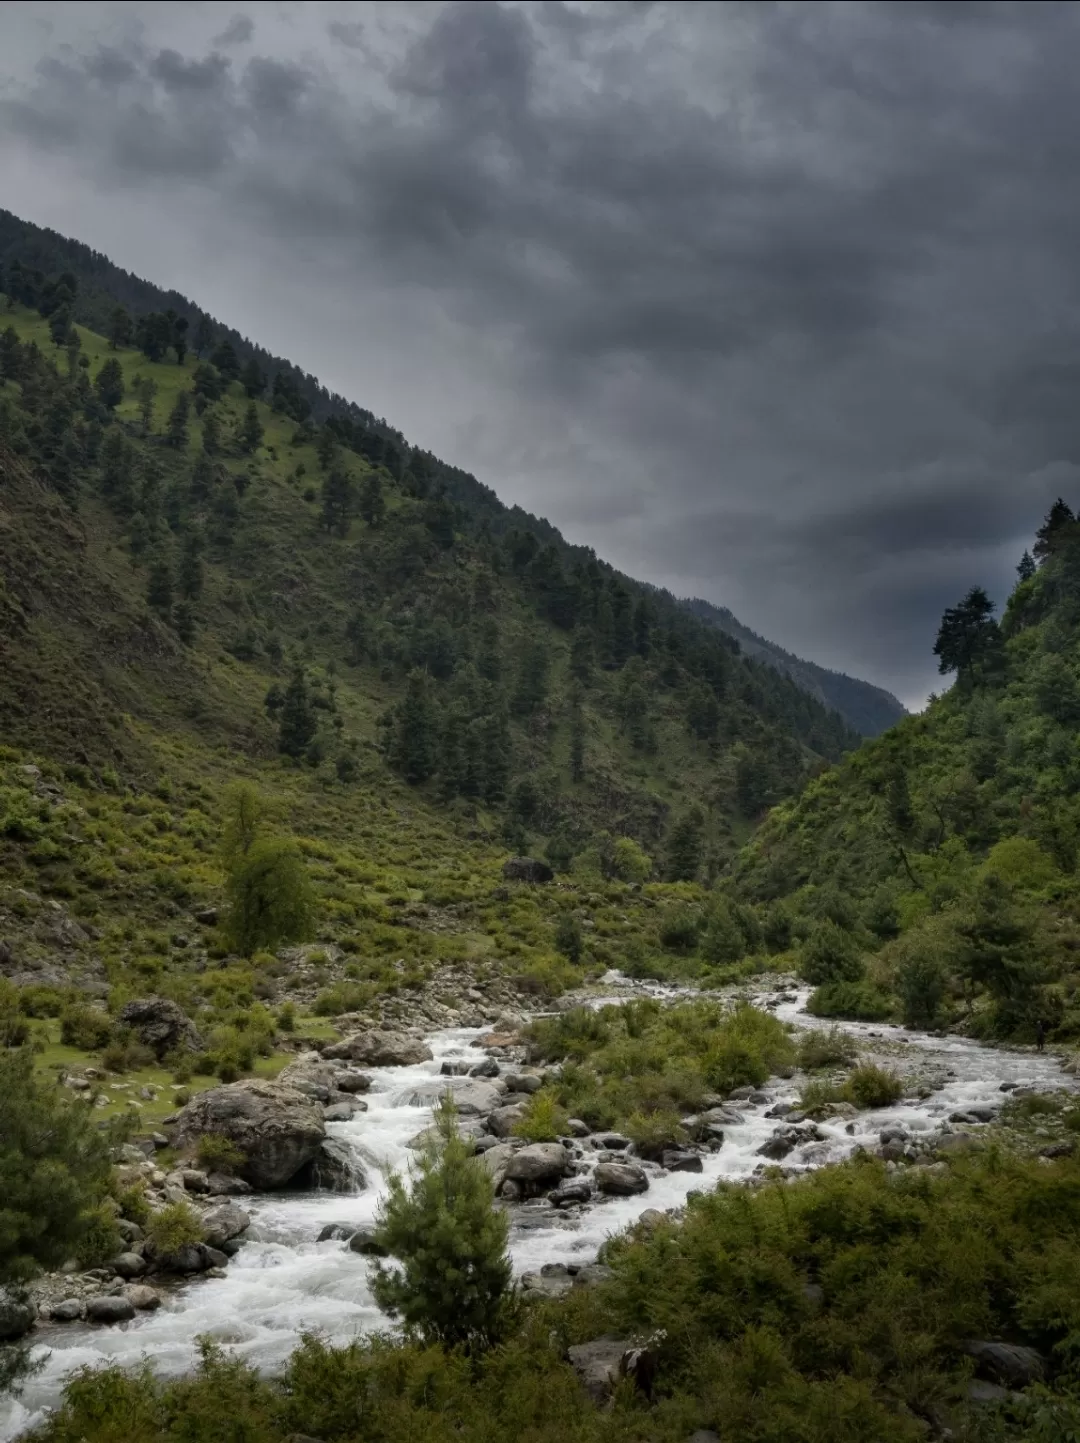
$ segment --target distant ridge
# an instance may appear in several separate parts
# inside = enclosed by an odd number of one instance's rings
[[[798,657],[755,633],[741,623],[729,610],[697,598],[684,601],[683,605],[691,614],[738,640],[744,652],[782,672],[821,703],[838,712],[862,736],[869,738],[878,736],[908,714],[902,703],[888,691],[861,680],[827,669]]]

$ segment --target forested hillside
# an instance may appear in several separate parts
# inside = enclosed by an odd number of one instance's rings
[[[1080,526],[1066,502],[1057,502],[1018,567],[1019,579],[999,623],[987,594],[976,588],[943,617],[935,649],[943,673],[957,678],[949,691],[807,787],[800,797],[776,808],[737,860],[736,893],[796,913],[802,920],[804,975],[820,986],[818,1010],[869,1016],[897,1014],[922,1025],[961,1020],[977,1032],[1031,1039],[1043,1033],[1063,1041],[1080,1035],[1077,963],[1080,911],[1076,869],[1080,831],[1080,758],[1077,751],[1080,696]]]
[[[755,633],[738,621],[730,611],[699,599],[693,599],[683,603],[690,612],[738,641],[744,653],[781,671],[825,705],[839,712],[852,727],[864,737],[877,737],[907,714],[903,704],[890,693],[867,682],[822,667],[796,656]]]

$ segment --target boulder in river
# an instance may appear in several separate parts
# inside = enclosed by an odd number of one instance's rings
[[[90,1321],[109,1325],[130,1321],[135,1315],[135,1305],[126,1297],[121,1295],[107,1295],[90,1298],[86,1304],[86,1316]]]
[[[251,1218],[248,1212],[234,1203],[226,1202],[209,1209],[202,1217],[204,1239],[210,1246],[219,1248],[221,1244],[238,1236],[248,1228]]]
[[[179,1005],[170,999],[155,996],[130,1001],[122,1008],[118,1019],[121,1025],[130,1028],[140,1043],[151,1049],[159,1060],[173,1050],[200,1051],[204,1043],[194,1024]]]
[[[417,1038],[402,1032],[377,1029],[354,1034],[339,1042],[323,1049],[323,1056],[330,1059],[340,1059],[368,1066],[399,1066],[414,1065],[432,1060],[433,1054],[426,1044]]]
[[[52,1322],[71,1322],[81,1320],[85,1315],[85,1305],[82,1299],[75,1297],[71,1297],[54,1304],[49,1310],[49,1317]]]
[[[505,1178],[532,1185],[547,1183],[553,1184],[565,1177],[570,1167],[570,1155],[560,1143],[548,1142],[528,1145],[513,1153],[506,1167]]]
[[[178,1116],[174,1141],[179,1148],[195,1145],[202,1135],[215,1134],[228,1138],[246,1157],[238,1171],[243,1179],[259,1190],[285,1187],[303,1168],[314,1160],[326,1135],[321,1106],[311,1098],[284,1083],[253,1078],[210,1089],[194,1097]]]
[[[515,1104],[494,1109],[487,1118],[487,1129],[497,1137],[505,1138],[511,1135],[514,1128],[524,1115],[524,1106],[520,1104]]]
[[[337,1193],[354,1194],[361,1192],[367,1187],[367,1177],[357,1156],[344,1139],[339,1137],[327,1137],[322,1142],[314,1157],[294,1179],[294,1185]]]
[[[645,1192],[649,1186],[648,1177],[643,1168],[633,1163],[600,1162],[596,1167],[593,1176],[596,1187],[602,1193],[618,1196],[629,1196]]]
[[[10,1341],[21,1337],[33,1327],[36,1315],[35,1307],[18,1293],[5,1289],[0,1289],[0,1341]]]

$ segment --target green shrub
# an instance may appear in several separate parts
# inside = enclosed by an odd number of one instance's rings
[[[829,917],[816,924],[800,950],[799,959],[799,971],[804,980],[816,987],[837,982],[856,982],[862,977],[864,969],[858,946],[854,938]]]
[[[831,1067],[847,1067],[853,1063],[857,1055],[857,1046],[850,1036],[834,1026],[828,1030],[814,1029],[804,1033],[798,1045],[798,1065],[805,1070],[813,1071]]]
[[[62,1044],[85,1051],[97,1051],[108,1044],[113,1032],[113,1019],[106,1013],[90,1006],[75,1004],[65,1009],[61,1016],[60,1036]]]
[[[526,1106],[523,1115],[513,1129],[514,1135],[526,1138],[530,1143],[554,1141],[566,1134],[567,1114],[558,1104],[554,1094],[543,1089],[533,1094]]]
[[[400,1271],[376,1264],[371,1287],[378,1305],[393,1318],[400,1318],[407,1334],[448,1347],[481,1348],[498,1340],[510,1320],[506,1304],[513,1271],[507,1253],[508,1217],[494,1207],[491,1178],[471,1160],[471,1150],[458,1135],[453,1105],[445,1100],[435,1111],[437,1138],[424,1148],[409,1185],[399,1176],[390,1176],[388,1194],[380,1208],[376,1228],[377,1243],[400,1264]]]
[[[746,938],[729,905],[724,900],[717,900],[708,915],[700,946],[701,956],[711,964],[737,963],[747,952]]]
[[[283,839],[255,840],[232,865],[226,887],[230,905],[225,925],[227,934],[235,947],[248,957],[259,948],[273,949],[287,942],[303,942],[311,936],[315,926],[315,895],[300,853],[294,843]]]
[[[861,1109],[876,1109],[893,1105],[902,1096],[903,1086],[899,1078],[873,1064],[864,1064],[854,1068],[845,1081],[843,1091],[846,1098]]]
[[[228,1174],[234,1173],[246,1163],[246,1154],[229,1138],[221,1134],[205,1133],[200,1136],[197,1144],[196,1155],[198,1166],[206,1171]]]
[[[86,1216],[82,1233],[78,1245],[78,1260],[85,1268],[100,1267],[122,1249],[122,1240],[116,1224],[116,1213],[108,1203],[102,1203]]]
[[[661,945],[668,950],[680,952],[689,952],[696,946],[701,925],[701,913],[696,909],[684,904],[674,904],[665,908],[661,914],[658,924],[658,935]]]
[[[556,950],[564,955],[570,961],[576,964],[581,960],[584,944],[584,937],[580,920],[574,912],[564,911],[558,915],[554,931],[554,943]]]
[[[818,987],[811,995],[807,1003],[807,1009],[812,1015],[828,1018],[847,1018],[866,1021],[882,1021],[889,1017],[893,1010],[892,999],[868,982],[837,982]]]
[[[152,1050],[132,1038],[113,1039],[103,1050],[101,1054],[102,1065],[110,1072],[118,1074],[139,1070],[153,1066],[156,1060],[155,1055]]]
[[[651,875],[653,868],[652,860],[634,840],[625,837],[615,840],[611,868],[613,876],[629,883],[644,883]]]
[[[203,1231],[200,1219],[190,1204],[185,1201],[179,1201],[167,1205],[151,1214],[145,1225],[146,1235],[157,1256],[169,1256],[176,1253],[183,1247],[201,1242],[203,1238]]]

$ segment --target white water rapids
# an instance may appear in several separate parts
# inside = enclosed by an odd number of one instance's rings
[[[0,1441],[14,1438],[57,1402],[66,1374],[83,1365],[116,1362],[132,1366],[147,1357],[160,1374],[180,1373],[193,1366],[196,1338],[207,1334],[270,1373],[282,1366],[304,1331],[317,1331],[338,1343],[388,1324],[372,1300],[367,1281],[369,1263],[341,1241],[315,1241],[326,1223],[370,1224],[383,1194],[388,1170],[406,1171],[413,1156],[406,1144],[431,1121],[430,1109],[403,1102],[418,1085],[438,1077],[443,1061],[482,1058],[473,1044],[484,1029],[453,1029],[427,1038],[435,1060],[415,1066],[372,1069],[373,1087],[366,1097],[368,1111],[327,1130],[354,1146],[370,1179],[367,1190],[354,1196],[325,1193],[269,1194],[241,1201],[254,1217],[248,1238],[222,1278],[197,1280],[164,1295],[163,1307],[119,1327],[59,1326],[41,1329],[35,1354],[44,1359],[44,1369],[28,1382],[19,1400],[0,1400]],[[1002,1081],[1047,1090],[1074,1086],[1051,1054],[985,1048],[965,1039],[911,1033],[877,1024],[841,1023],[842,1029],[872,1047],[895,1040],[924,1054],[926,1063],[949,1075],[944,1087],[925,1100],[858,1115],[850,1135],[843,1120],[821,1124],[826,1139],[790,1153],[784,1167],[815,1167],[841,1159],[859,1145],[874,1147],[885,1122],[904,1122],[913,1132],[939,1127],[954,1111],[1003,1103]],[[779,1124],[763,1115],[774,1101],[796,1100],[798,1083],[774,1080],[767,1085],[770,1103],[736,1103],[746,1124],[726,1127],[723,1148],[703,1157],[704,1173],[651,1173],[649,1191],[637,1197],[601,1200],[571,1219],[542,1200],[514,1208],[510,1245],[516,1272],[535,1271],[547,1262],[590,1263],[607,1236],[624,1228],[648,1208],[663,1209],[681,1204],[691,1189],[708,1189],[721,1180],[748,1179],[762,1161],[756,1151]],[[775,1006],[776,1015],[804,1026],[821,1026],[801,1011],[801,1000]]]

